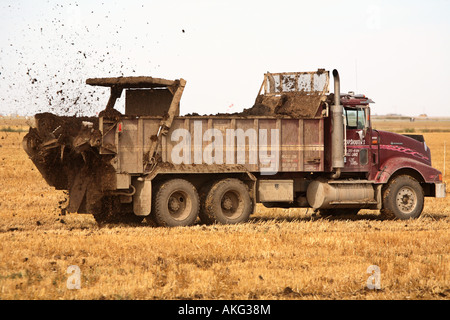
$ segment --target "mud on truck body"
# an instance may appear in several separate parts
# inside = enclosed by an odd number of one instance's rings
[[[96,118],[62,117],[47,113],[35,115],[36,124],[23,139],[24,148],[48,184],[59,190],[67,190],[69,195],[68,212],[91,213],[99,223],[124,222],[140,222],[146,217],[162,226],[188,226],[196,222],[232,224],[246,222],[259,202],[269,207],[289,208],[312,208],[326,214],[355,214],[361,209],[379,210],[388,218],[404,219],[417,218],[423,210],[424,197],[446,197],[441,172],[431,167],[431,153],[421,135],[403,135],[371,129],[370,104],[374,102],[362,95],[341,94],[339,72],[333,71],[334,93],[328,93],[329,72],[319,68],[317,72],[266,73],[254,106],[239,113],[204,116],[194,115],[179,116],[179,105],[186,81],[182,79],[173,81],[149,77],[128,77],[87,79],[87,85],[110,87],[111,93],[107,106]],[[115,103],[125,90],[125,115],[114,109]]]

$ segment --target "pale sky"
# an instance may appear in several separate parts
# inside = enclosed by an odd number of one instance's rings
[[[102,110],[106,104],[109,92],[105,88],[85,86],[85,79],[92,77],[131,76],[143,75],[169,79],[184,78],[187,82],[181,103],[181,113],[211,114],[218,112],[238,112],[253,105],[265,72],[316,71],[319,67],[340,72],[342,92],[355,91],[373,99],[372,114],[394,113],[413,116],[425,113],[429,116],[450,116],[448,89],[450,82],[450,1],[439,0],[431,1],[243,1],[177,1],[107,1],[55,1],[0,0],[0,114],[32,115],[37,112],[92,115]]]

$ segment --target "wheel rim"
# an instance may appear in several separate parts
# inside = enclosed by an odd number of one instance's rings
[[[222,212],[227,218],[232,219],[239,217],[241,215],[242,211],[243,202],[241,198],[239,193],[232,190],[229,190],[224,193],[221,199],[221,208]]]
[[[396,198],[396,203],[398,208],[402,213],[409,214],[413,212],[417,206],[417,204],[418,200],[415,192],[412,188],[405,186],[398,191]]]
[[[172,218],[176,220],[185,220],[190,214],[192,203],[190,199],[186,193],[181,191],[175,191],[169,196],[167,204],[168,210]]]

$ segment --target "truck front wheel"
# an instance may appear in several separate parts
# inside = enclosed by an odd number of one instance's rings
[[[381,210],[382,214],[385,218],[392,219],[396,218],[401,220],[414,219],[419,217],[422,212],[424,204],[424,192],[418,181],[407,175],[401,175],[392,179],[384,190],[383,195],[383,209]]]
[[[183,179],[172,179],[161,184],[156,193],[154,204],[154,218],[157,224],[161,226],[175,227],[176,226],[188,226],[193,225],[197,218],[200,206],[199,201],[199,197],[196,188],[189,182]]]
[[[205,217],[203,220],[210,222],[225,224],[234,224],[246,222],[252,212],[252,202],[247,188],[243,182],[238,179],[228,178],[214,183],[206,196],[204,203],[202,203],[202,213]]]

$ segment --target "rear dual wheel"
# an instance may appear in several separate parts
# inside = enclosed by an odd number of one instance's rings
[[[153,210],[154,214],[153,217],[156,223],[161,226],[173,227],[178,226],[189,226],[194,224],[198,216],[199,208],[200,208],[199,197],[196,189],[189,181],[182,179],[171,179],[160,184],[156,192]]]
[[[157,185],[152,211],[152,219],[157,225],[170,227],[179,226],[188,226],[193,225],[198,217],[200,217],[201,222],[208,224],[218,223],[225,224],[233,224],[246,222],[252,212],[252,202],[246,185],[238,179],[230,178],[214,182],[209,183],[200,189],[200,197],[195,187],[189,182],[183,179],[174,179],[162,182]]]
[[[208,185],[202,192],[201,210],[199,215],[202,222],[208,224],[218,223],[223,224],[234,224],[246,222],[252,212],[252,203],[246,185],[238,179],[232,178],[228,178],[216,182],[211,185]]]

